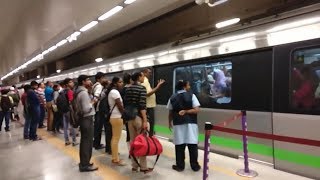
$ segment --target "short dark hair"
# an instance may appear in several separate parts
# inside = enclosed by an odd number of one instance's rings
[[[29,84],[32,86],[33,86],[37,85],[38,87],[38,85],[37,81],[33,81]]]
[[[84,81],[90,77],[86,75],[80,75],[78,78],[78,85],[81,85],[79,86],[83,85],[83,81]]]
[[[124,84],[130,84],[131,76],[129,73],[125,73],[123,77],[123,80]]]
[[[27,85],[29,84],[25,85],[24,84],[23,88],[25,92],[26,92],[32,88],[31,85]]]
[[[104,73],[100,72],[99,72],[95,75],[95,79],[97,82],[97,80],[102,78],[103,76],[104,78]]]
[[[133,73],[132,77],[131,77],[134,82],[138,81],[139,77],[143,76],[142,75],[142,72],[137,72]]]
[[[177,91],[182,90],[184,89],[189,82],[190,81],[181,80],[177,82],[176,85],[176,89]]]
[[[71,81],[73,80],[71,78],[67,78],[63,81],[64,85],[66,85]]]
[[[58,86],[59,87],[56,83],[53,87],[54,92],[55,91],[58,90]]]
[[[46,84],[47,87],[51,82],[52,81],[47,81]]]

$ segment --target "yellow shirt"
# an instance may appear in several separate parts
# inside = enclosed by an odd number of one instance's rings
[[[146,98],[146,104],[147,108],[152,108],[156,107],[156,97],[155,93],[150,96]],[[149,81],[147,77],[146,78],[145,76],[144,81],[141,85],[145,87],[147,92],[148,93],[152,91],[152,89],[150,85]]]

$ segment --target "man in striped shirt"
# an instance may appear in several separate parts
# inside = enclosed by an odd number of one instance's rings
[[[45,89],[45,85],[42,81],[41,84],[40,82],[37,91],[36,89],[36,94],[38,95],[40,102],[40,115],[39,128],[43,128],[47,127],[42,123],[44,123],[45,113],[45,111],[46,107],[45,109],[46,102],[44,90]]]
[[[129,120],[128,123],[129,132],[130,136],[130,140],[131,142],[140,134],[142,129],[148,129],[149,124],[148,124],[146,112],[146,96],[147,92],[145,87],[140,84],[144,82],[144,74],[141,72],[137,72],[132,75],[132,79],[134,82],[134,84],[126,88],[125,95],[126,108],[129,107],[134,107],[131,109],[136,109],[138,113],[134,118]],[[150,172],[153,170],[147,167],[147,163],[146,156],[143,157],[139,157],[140,165],[140,171],[146,173]],[[133,158],[132,159],[132,171],[137,171],[139,167],[137,163],[135,162]]]

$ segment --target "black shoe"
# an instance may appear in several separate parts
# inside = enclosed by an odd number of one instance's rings
[[[100,144],[99,146],[94,146],[95,149],[98,150],[105,148],[104,144]]]
[[[26,140],[30,138],[28,136],[24,136],[25,141]]]
[[[7,132],[11,130],[9,128],[5,128],[6,133]]]
[[[196,172],[200,170],[202,168],[200,167],[202,166],[198,165],[194,167],[191,167],[192,170]]]
[[[90,166],[86,166],[88,167],[79,167],[79,171],[82,172],[89,172],[98,170],[98,167]]]
[[[93,166],[94,164],[95,163],[90,163],[89,166]],[[80,169],[80,162],[78,165]]]
[[[43,129],[41,128],[46,128],[46,126],[45,125],[41,125],[37,128]]]
[[[176,165],[172,165],[172,169],[177,170],[175,171],[181,172],[185,170],[181,168],[180,168]]]

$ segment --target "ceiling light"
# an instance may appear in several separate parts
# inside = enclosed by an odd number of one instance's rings
[[[266,31],[266,32],[270,32],[269,33],[283,30],[292,28],[297,27],[298,27],[311,24],[316,23],[320,21],[320,17],[318,17],[314,18],[306,19],[290,23],[277,26]]]
[[[82,32],[84,32],[92,28],[93,27],[98,24],[98,21],[93,21],[84,26],[79,30]]]
[[[202,44],[190,45],[192,46],[183,47],[182,50],[187,50],[199,48],[210,45],[210,43],[200,43]]]
[[[124,8],[121,6],[117,6],[115,7],[104,14],[97,19],[101,21],[106,19],[110,17],[118,12]]]
[[[145,55],[147,56],[143,56],[136,58],[139,60],[147,59],[154,58],[154,55]]]
[[[208,2],[208,4],[207,2],[208,6],[213,7],[217,6],[228,1],[229,0],[216,0],[216,2],[212,3]]]
[[[50,52],[55,50],[56,48],[57,50],[57,46],[55,45],[51,47],[47,50]]]
[[[104,60],[102,58],[98,58],[94,60],[97,62],[102,62]]]
[[[60,73],[62,71],[59,69],[55,71],[58,73]]]
[[[251,33],[242,34],[242,35],[233,36],[225,38],[220,39],[219,42],[222,43],[226,42],[233,41],[241,39],[243,39],[255,36],[256,34],[255,32],[251,32]]]
[[[125,0],[124,4],[125,3],[126,4],[130,4],[136,1],[137,0]]]
[[[75,32],[66,38],[69,42],[71,42],[77,40],[77,37],[82,33],[78,31]]]
[[[68,41],[65,39],[56,44],[57,47],[61,46],[67,43]]]
[[[43,56],[49,53],[49,51],[47,50],[43,51],[42,54]]]
[[[228,20],[221,22],[220,22],[215,25],[217,29],[221,28],[235,24],[239,22],[240,20],[240,18],[235,18],[233,19]]]
[[[110,66],[119,65],[119,62],[117,62],[109,64]]]
[[[37,75],[36,79],[37,77],[39,80],[40,76],[41,75]]]
[[[127,63],[134,62],[134,59],[130,59],[122,61],[122,63]]]

